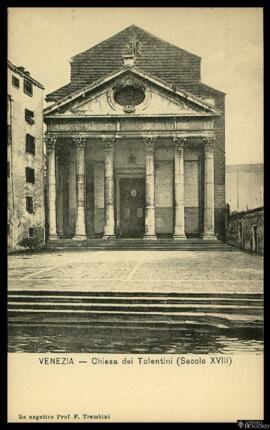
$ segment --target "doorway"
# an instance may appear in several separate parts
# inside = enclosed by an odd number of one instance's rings
[[[145,229],[145,182],[144,178],[122,178],[120,181],[120,225],[121,237],[139,237],[137,238],[143,237]]]

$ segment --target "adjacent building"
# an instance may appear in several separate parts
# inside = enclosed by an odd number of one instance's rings
[[[263,254],[264,250],[264,210],[263,206],[258,208],[252,209],[244,211],[228,213],[227,218],[227,242],[231,245],[247,251],[252,252]]]
[[[263,164],[242,164],[238,165],[226,165],[226,199],[227,205],[226,228],[226,239],[229,244],[248,251],[262,254],[264,249],[264,192],[263,194],[264,185],[263,181],[264,175]]]
[[[44,87],[38,82],[22,67],[16,67],[8,60],[8,107],[7,111],[8,137],[7,147],[8,205],[8,246],[11,251],[22,247],[36,246],[44,244],[44,178],[43,121],[43,93]]]
[[[44,120],[47,126],[45,141],[47,150],[47,180],[49,241],[56,241],[60,238],[71,238],[81,240],[94,238],[113,239],[117,237],[139,237],[152,240],[167,235],[177,240],[185,240],[190,237],[200,237],[207,240],[224,239],[225,171],[224,93],[201,83],[201,58],[160,39],[137,26],[133,25],[110,38],[72,58],[70,83],[47,95],[46,100],[51,103],[44,111]]]
[[[263,164],[239,164],[235,165],[226,165],[226,201],[229,205],[231,212],[238,211],[244,211],[261,207],[264,205],[263,197],[263,176],[264,178]]]

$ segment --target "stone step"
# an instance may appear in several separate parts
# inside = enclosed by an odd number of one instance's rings
[[[106,326],[110,328],[117,327],[123,328],[132,326],[137,328],[139,327],[150,326],[157,328],[164,326],[180,327],[186,325],[201,325],[228,328],[234,327],[239,328],[257,328],[261,329],[263,326],[263,320],[261,315],[247,314],[237,314],[213,312],[203,312],[199,313],[189,312],[170,312],[166,313],[162,312],[138,312],[134,313],[126,312],[88,312],[84,311],[74,312],[61,311],[57,310],[47,312],[41,311],[31,311],[22,309],[19,311],[8,311],[8,318],[9,326],[16,325],[24,325],[28,326],[32,325],[39,326],[44,324],[60,326],[73,325]]]
[[[122,324],[148,324],[161,323],[168,324],[188,322],[211,324],[225,324],[230,325],[235,323],[245,325],[262,325],[263,309],[263,299],[262,294],[250,293],[236,294],[177,293],[154,293],[150,292],[138,293],[127,293],[119,292],[115,293],[91,292],[87,293],[83,292],[37,291],[33,292],[17,290],[8,293],[8,308],[9,322],[18,324],[20,322],[26,324],[50,321],[57,321],[62,324],[68,324],[73,321],[80,323],[101,324],[108,320],[113,324],[118,324],[120,320]]]
[[[146,240],[141,238],[137,239],[138,238],[122,239],[104,239],[100,238],[80,240],[72,239],[73,238],[65,239],[59,239],[55,240],[50,240],[47,242],[51,244],[56,243],[76,243],[99,244],[156,244],[177,244],[175,245],[182,244],[227,244],[219,240],[205,240],[198,238],[189,239],[183,240],[177,240],[170,238],[157,239],[153,240],[152,239]]]
[[[69,296],[68,295],[60,297],[51,295],[44,296],[18,295],[13,295],[8,298],[8,303],[17,305],[30,303],[33,304],[59,304],[82,305],[95,304],[99,305],[108,303],[111,305],[153,305],[176,306],[181,306],[188,305],[204,307],[211,305],[212,306],[249,306],[247,307],[261,305],[263,299],[233,299],[229,298],[225,299],[219,298],[182,298],[138,297],[91,297],[83,296],[79,297]]]
[[[88,248],[94,250],[104,249],[117,250],[142,250],[140,249],[149,250],[199,250],[213,250],[232,251],[234,248],[223,242],[219,241],[206,241],[198,239],[190,239],[183,241],[178,241],[171,239],[148,240],[136,239],[106,240],[98,239],[80,241],[69,239],[60,239],[56,241],[49,241],[46,245],[46,249],[77,248]]]
[[[14,300],[8,302],[8,307],[13,310],[22,308],[25,309],[42,309],[47,310],[54,309],[75,311],[80,310],[84,310],[105,311],[112,310],[127,311],[131,312],[139,310],[145,312],[152,311],[161,311],[165,312],[170,311],[174,312],[175,311],[184,312],[192,309],[195,312],[203,310],[208,312],[212,310],[217,310],[221,311],[224,309],[230,309],[231,312],[247,313],[261,310],[260,304],[249,304],[229,303],[225,304],[207,303],[164,303],[159,302],[137,303],[132,302],[130,303],[125,303],[116,301],[112,303],[108,301],[106,303],[94,302],[75,302],[65,301],[57,302],[48,300],[44,302],[36,300],[36,301],[31,300],[19,301]]]
[[[168,291],[164,292],[160,291],[135,291],[131,292],[127,291],[78,291],[50,290],[52,289],[44,290],[35,290],[30,288],[25,290],[17,289],[8,290],[8,298],[21,296],[22,297],[26,296],[35,297],[46,297],[50,298],[51,296],[56,297],[72,297],[80,299],[84,297],[90,298],[94,298],[98,297],[99,299],[122,298],[131,299],[129,298],[140,299],[148,298],[153,299],[173,299],[200,300],[208,299],[227,300],[245,300],[249,299],[263,301],[263,293],[251,292],[182,292]]]

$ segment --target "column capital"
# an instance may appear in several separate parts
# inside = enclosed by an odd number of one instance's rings
[[[85,138],[79,137],[75,137],[77,138],[73,138],[73,142],[74,142],[77,148],[83,148],[85,146],[86,140]]]
[[[52,137],[46,136],[45,136],[44,140],[46,147],[47,152],[51,152],[54,151],[56,143],[56,141],[57,139]]]
[[[145,136],[144,138],[143,136],[143,141],[145,145],[146,150],[149,152],[153,152],[154,150],[155,144],[157,140],[157,137],[155,136]]]
[[[216,137],[214,136],[211,136],[207,137],[203,137],[202,139],[204,143],[204,145],[205,151],[212,152],[214,148],[215,140],[216,142]]]
[[[173,140],[175,148],[176,149],[178,150],[183,149],[187,141],[187,138],[186,137],[176,136],[178,137],[173,137]]]
[[[103,137],[102,140],[104,145],[104,149],[107,150],[113,149],[116,138],[114,137]]]

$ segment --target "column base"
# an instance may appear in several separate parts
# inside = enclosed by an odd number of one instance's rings
[[[71,239],[74,240],[80,240],[82,241],[87,239],[87,236],[82,234],[83,235],[78,234],[76,235]]]
[[[115,240],[116,238],[117,237],[113,234],[114,235],[104,234],[102,237],[103,240]]]
[[[203,240],[209,240],[216,241],[217,239],[217,238],[215,234],[203,234],[202,237]]]
[[[187,238],[185,234],[173,234],[173,239],[176,240],[187,240]]]
[[[155,235],[145,235],[143,238],[143,240],[157,240],[157,236]]]
[[[48,240],[51,241],[58,240],[59,238],[57,234],[51,234],[53,235],[49,235]]]

